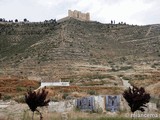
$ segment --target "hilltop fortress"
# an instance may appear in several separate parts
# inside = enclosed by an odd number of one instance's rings
[[[44,22],[31,22],[25,18],[23,21],[19,21],[18,19],[12,20],[5,20],[5,18],[0,18],[0,23],[3,23],[1,24],[6,23],[4,24],[8,23],[6,24],[18,23],[22,23],[20,24],[26,23],[24,24],[28,23],[32,23],[36,24],[37,23],[41,24],[46,23],[54,23],[55,24],[57,22],[62,22],[67,20],[71,18],[72,18],[82,21],[90,21],[90,13],[86,12],[88,13],[82,13],[81,11],[73,10],[75,11],[68,10],[68,16],[67,16],[56,21],[56,19],[45,20]]]
[[[83,13],[79,11],[75,10],[74,11],[68,10],[68,16],[58,20],[57,22],[62,22],[71,18],[72,18],[82,21],[90,21],[90,14],[88,13]]]
[[[68,10],[68,17],[70,17],[83,21],[90,21],[90,14],[88,13],[83,13],[79,11],[75,10],[74,11]]]

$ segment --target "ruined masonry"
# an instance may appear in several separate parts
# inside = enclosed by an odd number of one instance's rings
[[[90,21],[90,14],[88,13],[83,13],[79,11],[75,10],[74,11],[68,10],[68,16],[58,20],[57,22],[62,22],[67,20],[71,18],[72,18],[82,21]]]
[[[68,10],[68,17],[70,17],[83,21],[90,21],[90,14],[88,13],[83,13],[79,11],[75,10],[74,11]]]

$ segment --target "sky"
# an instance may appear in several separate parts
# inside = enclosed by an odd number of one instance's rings
[[[140,25],[155,24],[159,24],[160,22],[160,0],[0,0],[0,18],[4,18],[7,20],[13,20],[17,19],[22,22],[24,18],[27,18],[29,21],[36,22],[53,19],[57,19],[57,20],[67,16],[68,14],[68,10],[76,10],[81,11],[85,13],[89,12],[90,14],[91,20],[96,21],[103,23],[109,23],[112,21],[110,20],[115,20],[116,23],[121,22],[125,22],[128,24]]]

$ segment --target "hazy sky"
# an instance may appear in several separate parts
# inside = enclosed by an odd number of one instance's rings
[[[149,24],[156,24],[160,23],[160,0],[0,0],[0,18],[4,18],[8,20],[11,19],[15,20],[16,19],[22,20],[26,18],[30,21],[42,21],[52,19],[59,19],[68,15],[68,9],[74,10],[78,10],[84,12],[90,12],[91,20],[97,21],[105,23],[109,23],[111,20],[115,20],[116,22],[117,23],[122,21],[131,24],[136,24],[140,25]]]

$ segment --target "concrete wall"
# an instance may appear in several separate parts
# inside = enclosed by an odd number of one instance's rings
[[[74,100],[70,100],[57,102],[51,102],[50,101],[49,106],[48,108],[49,112],[67,112],[74,111],[76,109],[77,105],[77,101],[75,98]],[[106,109],[106,101],[105,96],[100,96],[101,95],[97,96],[91,96],[94,97],[94,110],[97,111],[101,110],[101,112],[107,112]],[[127,102],[126,102],[122,96],[120,96],[120,109],[117,111],[127,112],[127,111],[129,112],[130,111],[130,107],[129,107]],[[147,106],[147,108],[145,108],[145,112],[143,113],[149,113],[158,111],[157,107],[155,103],[148,103]],[[135,112],[137,113],[141,112],[139,111]]]
[[[50,101],[49,106],[48,108],[49,112],[65,112],[74,111],[77,106],[77,100],[68,100],[66,101],[55,102],[51,102]],[[94,110],[97,111],[101,110],[102,112],[106,112],[105,101],[105,96],[92,96],[94,99]],[[83,109],[82,111],[84,111]]]
[[[97,110],[100,109],[104,112],[105,110],[106,112],[105,107],[105,101],[104,97],[100,96],[94,96],[95,100],[95,107]]]

